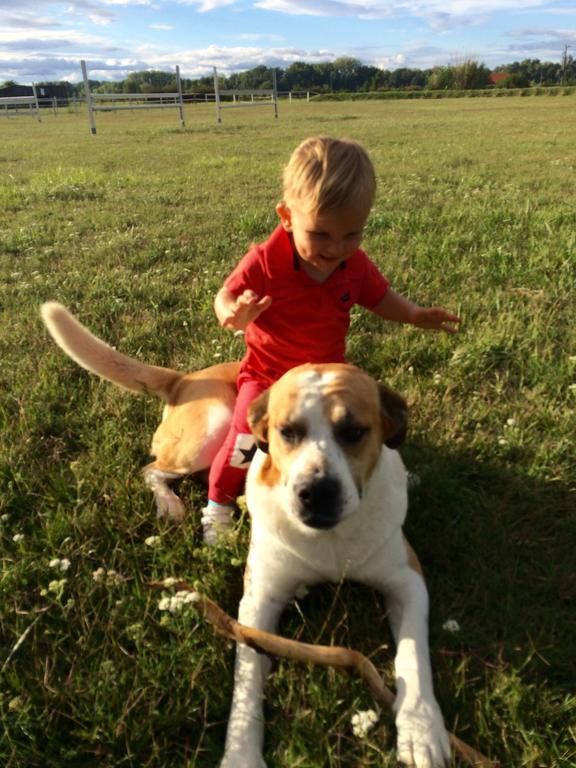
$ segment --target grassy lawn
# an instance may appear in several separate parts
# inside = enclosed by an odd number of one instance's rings
[[[420,303],[439,304],[463,314],[463,328],[456,339],[394,326],[354,311],[348,358],[408,397],[412,425],[402,456],[423,481],[413,493],[406,531],[426,570],[431,600],[431,652],[438,697],[450,729],[509,768],[572,768],[576,763],[576,500],[574,495],[576,226],[576,96],[557,97],[422,102],[282,103],[277,122],[268,110],[229,110],[217,128],[212,107],[187,107],[187,130],[179,130],[176,110],[97,114],[98,136],[90,136],[85,113],[0,119],[0,765],[12,768],[80,766],[217,766],[221,752],[232,687],[233,648],[192,612],[162,613],[146,582],[173,576],[199,583],[208,595],[234,614],[241,592],[249,524],[243,519],[229,547],[202,549],[199,516],[205,490],[191,479],[179,485],[190,514],[181,528],[159,521],[140,474],[160,409],[158,401],[129,395],[85,373],[55,347],[39,321],[39,304],[52,298],[68,305],[93,331],[130,355],[177,369],[193,369],[242,355],[242,342],[217,327],[211,304],[220,282],[253,241],[265,238],[274,226],[281,168],[295,145],[308,134],[356,137],[368,147],[377,168],[380,188],[363,245],[398,290]],[[360,682],[325,670],[303,668],[281,662],[268,686],[267,760],[270,768],[394,767],[394,732],[386,716],[364,742],[353,736],[349,718],[373,704]],[[392,648],[381,597],[356,586],[322,587],[286,611],[281,631],[306,641],[350,645],[367,654],[385,673],[391,672]],[[461,626],[456,634],[443,628],[449,618]]]

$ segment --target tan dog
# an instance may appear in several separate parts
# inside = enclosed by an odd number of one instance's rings
[[[69,356],[85,369],[132,392],[155,394],[166,402],[162,419],[153,437],[150,453],[156,460],[144,469],[145,481],[153,491],[159,516],[180,522],[184,515],[184,507],[181,500],[168,486],[179,478],[208,469],[228,430],[236,395],[236,381],[240,363],[226,363],[195,372],[183,374],[172,370],[142,363],[119,352],[94,336],[60,304],[50,301],[42,306],[41,311],[44,322],[55,341]]]
[[[428,595],[418,560],[401,532],[407,509],[406,471],[395,448],[403,441],[408,413],[403,399],[351,365],[304,365],[290,371],[252,404],[249,419],[259,447],[247,476],[246,497],[252,521],[251,539],[239,620],[247,625],[274,632],[283,608],[302,586],[348,578],[374,587],[387,595],[390,619],[397,645],[395,664],[397,682],[396,719],[399,760],[416,768],[444,766],[449,756],[448,738],[433,691],[427,639]],[[208,467],[225,435],[234,401],[237,364],[225,364],[188,375],[140,363],[112,349],[80,325],[62,306],[52,303],[43,305],[42,313],[47,326],[60,347],[83,367],[127,389],[157,394],[166,401],[163,420],[154,436],[151,449],[157,460],[145,469],[146,481],[153,488],[159,513],[181,519],[183,504],[168,487],[170,480]],[[222,768],[260,768],[265,765],[262,754],[263,732],[262,696],[270,661],[246,646],[240,646],[237,655],[234,695]]]

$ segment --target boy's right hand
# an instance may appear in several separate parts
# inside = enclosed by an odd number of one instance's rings
[[[222,319],[222,326],[236,330],[245,330],[248,325],[256,319],[259,315],[270,307],[273,299],[269,296],[259,298],[255,292],[247,289],[240,295],[228,306],[226,314]]]

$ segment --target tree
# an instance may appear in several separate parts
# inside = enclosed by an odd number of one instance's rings
[[[483,63],[481,64],[473,60],[468,60],[453,67],[454,79],[454,88],[461,90],[467,90],[485,88],[490,84],[490,71]]]
[[[427,87],[432,90],[448,90],[454,88],[454,72],[452,67],[442,67],[438,66],[433,68],[428,78]]]

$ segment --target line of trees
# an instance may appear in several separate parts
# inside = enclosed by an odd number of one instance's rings
[[[551,86],[576,83],[576,62],[572,56],[564,56],[561,63],[543,62],[537,59],[528,59],[499,67],[491,71],[482,63],[469,60],[449,66],[420,69],[402,68],[387,70],[364,64],[360,60],[343,56],[334,61],[315,64],[295,62],[285,69],[276,68],[277,85],[279,92],[296,91],[309,91],[317,93],[344,92],[370,92],[400,89],[405,90],[431,89],[436,90],[454,89],[463,90],[486,88],[493,85],[492,76],[497,72],[497,87]],[[159,71],[132,72],[125,80],[115,82],[90,80],[92,90],[104,92],[135,93],[176,92],[176,83],[174,73]],[[221,78],[221,87],[228,89],[248,89],[271,88],[273,81],[273,69],[265,66],[258,66],[252,69]],[[213,78],[208,76],[197,79],[181,78],[184,92],[196,94],[213,93]],[[70,95],[83,96],[83,83],[74,84],[66,83]]]

